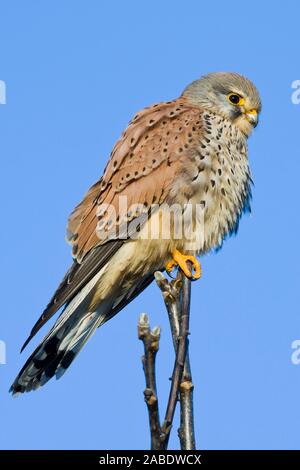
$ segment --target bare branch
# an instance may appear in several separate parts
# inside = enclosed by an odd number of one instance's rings
[[[163,295],[169,318],[175,353],[177,350],[178,341],[180,334],[180,327],[183,303],[185,307],[189,310],[190,288],[190,282],[179,270],[176,280],[169,282],[161,272],[155,272],[155,279]],[[181,408],[180,415],[180,427],[178,431],[182,450],[195,450],[194,416],[193,418],[193,388],[190,364],[188,350],[188,338],[186,338],[187,346],[186,356],[182,378],[179,390],[180,394],[180,404]],[[185,301],[182,300],[184,296]]]
[[[155,361],[157,352],[159,348],[160,332],[160,327],[155,327],[151,332],[148,316],[145,314],[141,314],[138,325],[138,336],[144,345],[144,353],[142,360],[146,383],[146,387],[144,391],[145,402],[146,402],[148,411],[151,436],[151,450],[163,450],[161,439],[161,429],[159,415],[159,411],[157,393],[155,373]]]
[[[187,350],[183,374],[182,381],[180,385],[180,403],[181,407],[180,414],[180,426],[178,433],[182,450],[196,450],[194,422],[193,399],[193,393],[194,387],[192,382],[192,378],[189,355],[189,344],[187,344]],[[191,288],[191,281],[184,276],[183,276],[182,283],[183,283],[182,290],[182,313],[184,313],[186,309],[190,310]]]
[[[172,335],[174,344],[176,339],[176,345],[175,349],[176,353],[176,357],[172,375],[171,387],[164,422],[162,426],[162,437],[164,449],[167,449],[171,429],[173,421],[183,375],[185,360],[188,347],[189,322],[190,304],[190,290],[186,288],[183,291],[181,299],[182,303],[182,308],[179,307],[178,284],[179,278],[174,282],[170,284],[164,279],[162,274],[154,273],[159,286],[163,292],[164,297],[171,324]],[[178,318],[179,320],[179,335],[177,335],[178,329]],[[177,312],[181,311],[181,315]]]
[[[176,353],[179,335],[180,333],[180,327],[181,307],[180,303],[181,299],[181,295],[182,281],[181,272],[178,271],[177,278],[169,282],[161,272],[158,271],[154,274],[156,282],[162,293],[163,297],[166,307],[169,319],[175,353]]]
[[[193,404],[193,390],[194,388],[191,375],[186,370],[191,367],[189,365],[187,369],[187,364],[185,364],[184,376],[182,381],[180,385],[180,402],[181,406],[180,411],[180,426],[178,430],[178,433],[182,450],[195,450],[196,448],[195,440]]]

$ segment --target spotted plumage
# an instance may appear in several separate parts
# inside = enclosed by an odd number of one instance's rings
[[[97,328],[117,313],[152,282],[154,271],[163,269],[177,252],[194,255],[201,255],[212,249],[220,248],[226,236],[236,231],[241,214],[250,209],[251,179],[247,153],[247,138],[256,124],[261,107],[259,95],[254,85],[244,77],[231,73],[216,73],[207,75],[189,85],[178,99],[148,107],[135,116],[113,149],[103,175],[89,191],[70,216],[68,224],[67,239],[72,246],[74,262],[41,316],[33,328],[25,346],[50,317],[63,307],[63,311],[50,331],[29,358],[13,383],[11,391],[15,394],[35,389],[44,384],[53,376],[60,378],[89,338]],[[180,224],[176,220],[176,214],[187,220],[188,231],[176,236]],[[175,208],[170,217],[169,208]],[[127,204],[123,207],[124,197]]]

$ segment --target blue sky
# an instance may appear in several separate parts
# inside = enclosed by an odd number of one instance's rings
[[[191,357],[195,387],[195,416],[198,448],[205,449],[299,448],[300,409],[299,405],[300,367],[291,362],[291,342],[300,338],[299,187],[300,158],[299,149],[300,106],[291,103],[292,81],[299,79],[299,1],[265,3],[255,0],[250,3],[237,2],[159,1],[146,2],[130,1],[1,1],[0,6],[0,80],[6,81],[7,105],[0,105],[1,200],[1,300],[0,339],[6,343],[7,365],[0,365],[0,448],[17,449],[92,449],[141,449],[149,446],[147,415],[143,399],[144,379],[140,362],[143,347],[137,338],[137,318],[144,311],[150,315],[152,325],[162,325],[162,338],[158,361],[158,380],[162,414],[167,398],[173,355],[166,314],[157,287],[153,285],[121,313],[97,332],[62,380],[49,382],[42,390],[13,400],[7,390],[33,345],[20,356],[19,348],[71,262],[70,251],[64,240],[67,216],[86,190],[101,174],[112,146],[134,113],[148,104],[177,97],[187,84],[206,72],[228,70],[243,73],[253,80],[261,92],[263,107],[260,125],[249,142],[250,160],[255,183],[252,215],[242,220],[238,236],[227,241],[220,253],[207,255],[202,261],[203,279],[192,285]],[[175,431],[170,441],[170,448],[179,448]]]

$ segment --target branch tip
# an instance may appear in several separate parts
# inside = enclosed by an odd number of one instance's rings
[[[159,345],[161,330],[158,326],[151,330],[148,315],[141,314],[138,325],[138,334],[144,345],[143,365],[146,381],[146,388],[144,392],[145,401],[147,405],[151,435],[151,450],[167,450],[177,402],[180,400],[180,420],[179,437],[182,450],[192,450],[196,448],[195,443],[193,413],[193,386],[188,352],[189,340],[188,342],[189,327],[191,283],[179,269],[176,279],[169,281],[161,271],[155,271],[154,276],[157,284],[162,293],[163,299],[168,313],[174,348],[176,356],[171,381],[171,387],[165,417],[162,425],[160,424],[155,373],[155,360]]]

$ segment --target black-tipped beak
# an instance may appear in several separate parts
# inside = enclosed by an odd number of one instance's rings
[[[246,119],[247,119],[249,123],[251,123],[253,127],[256,127],[258,123],[258,114],[256,109],[251,109],[253,110],[248,111],[245,113]]]

